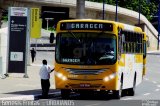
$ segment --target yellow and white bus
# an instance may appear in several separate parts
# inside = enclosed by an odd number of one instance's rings
[[[57,34],[56,35],[56,39],[55,62],[55,85],[56,89],[60,89],[62,98],[67,98],[71,91],[76,91],[82,94],[86,91],[88,96],[89,91],[112,91],[114,96],[119,99],[124,92],[130,95],[134,95],[135,91],[135,87],[142,82],[142,79],[145,74],[146,70],[145,66],[146,62],[146,34],[142,30],[142,29],[138,27],[116,22],[112,21],[103,20],[81,19],[76,20],[63,20],[58,22],[56,30]]]

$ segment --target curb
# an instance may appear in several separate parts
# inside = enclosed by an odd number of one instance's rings
[[[160,53],[147,53],[147,55],[160,55]]]
[[[147,54],[150,55],[160,55],[160,51],[158,50],[154,50],[156,51],[148,51]]]
[[[39,100],[41,98],[41,94],[36,94],[34,95],[26,95],[20,96],[8,97],[0,98],[0,100]],[[49,93],[48,97],[49,96],[48,98],[58,97],[60,95],[57,95],[61,93],[59,92],[55,92],[53,93]]]
[[[8,97],[0,98],[0,100],[34,100],[34,95],[22,95],[24,96],[20,96]]]
[[[160,55],[160,52],[147,52],[148,55]]]

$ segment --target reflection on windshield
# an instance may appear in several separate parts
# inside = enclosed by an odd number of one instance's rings
[[[114,64],[116,60],[116,39],[114,35],[104,33],[100,35],[99,33],[88,33],[90,32],[84,33],[72,33],[68,32],[66,33],[62,33],[57,35],[57,41],[56,54],[56,61],[60,63],[69,64],[78,64],[83,65],[98,64],[102,65],[109,64]],[[79,41],[76,40],[78,39]]]

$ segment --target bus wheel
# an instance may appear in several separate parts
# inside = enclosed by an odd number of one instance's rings
[[[136,77],[135,75],[133,86],[133,88],[128,89],[128,95],[130,96],[134,96],[135,94],[136,82]]]
[[[122,92],[123,82],[121,78],[121,82],[120,89],[118,90],[113,91],[113,95],[115,99],[120,99],[122,96]]]
[[[65,99],[69,98],[70,92],[70,90],[66,89],[61,89],[61,96],[64,100]]]

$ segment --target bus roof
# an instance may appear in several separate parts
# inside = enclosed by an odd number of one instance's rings
[[[131,25],[123,23],[121,23],[117,22],[118,26],[123,30],[134,31],[139,32],[143,32],[141,28],[136,26]]]

